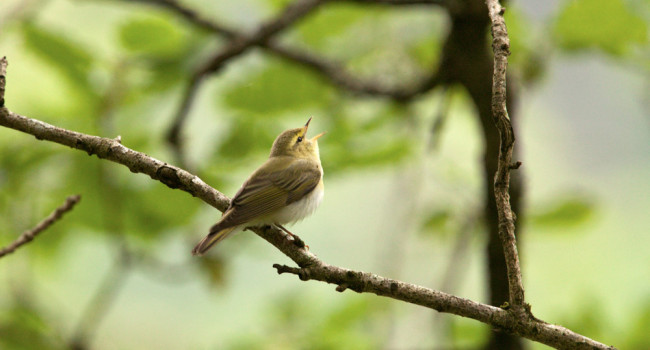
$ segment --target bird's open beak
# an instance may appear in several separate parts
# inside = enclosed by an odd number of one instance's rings
[[[307,136],[307,130],[309,127],[309,123],[311,122],[311,118],[313,118],[314,117],[309,117],[309,120],[304,124],[306,125],[302,127],[302,136]]]
[[[311,121],[313,117],[310,117],[302,129],[303,129],[303,136],[306,135],[307,131],[308,128]]]
[[[326,134],[326,132],[323,132],[317,135],[312,138],[311,137],[311,141],[315,141],[322,136]]]
[[[313,117],[310,117],[303,128],[303,135],[306,135],[307,130],[310,123]],[[311,141],[315,141],[326,133],[327,132],[323,132],[317,135],[312,138],[311,137]]]

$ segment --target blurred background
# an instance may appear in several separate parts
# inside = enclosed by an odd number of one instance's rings
[[[272,141],[283,129],[301,126],[312,115],[311,134],[327,131],[320,144],[326,187],[324,202],[314,215],[292,228],[328,264],[366,271],[488,303],[501,305],[504,290],[488,197],[496,135],[489,119],[490,37],[482,1],[436,1],[421,5],[378,5],[370,1],[339,1],[321,5],[274,37],[271,43],[251,48],[211,74],[196,73],[235,36],[228,30],[247,35],[285,11],[287,0],[200,1],[40,0],[4,0],[0,5],[0,55],[9,59],[6,105],[11,111],[68,129],[109,138],[121,136],[123,145],[189,170],[229,197],[268,154]],[[116,164],[9,129],[0,127],[0,247],[8,244],[74,194],[82,194],[80,205],[33,242],[0,260],[0,348],[7,349],[520,349],[546,349],[544,345],[514,339],[474,321],[375,296],[334,292],[334,286],[276,274],[271,264],[292,262],[256,235],[247,231],[225,241],[203,258],[191,257],[190,250],[221,214],[201,201]],[[596,0],[550,1],[508,1],[506,19],[512,44],[509,69],[510,114],[517,130],[516,159],[524,162],[512,185],[526,296],[535,316],[622,349],[650,349],[650,87],[649,4],[647,0]],[[286,47],[335,68],[329,70],[279,52]],[[192,97],[186,115],[178,117],[179,107],[186,95]]]

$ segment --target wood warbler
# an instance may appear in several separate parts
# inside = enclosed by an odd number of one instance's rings
[[[324,192],[323,176],[317,140],[324,132],[309,139],[306,136],[311,117],[303,127],[286,130],[275,139],[268,160],[250,175],[232,199],[228,208],[218,222],[212,226],[209,233],[191,252],[195,255],[202,255],[214,245],[229,236],[247,227],[273,224],[293,236],[293,235],[281,225],[300,220],[313,213],[322,200]]]

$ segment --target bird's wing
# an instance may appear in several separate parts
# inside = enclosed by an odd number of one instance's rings
[[[222,227],[239,225],[260,217],[271,214],[287,205],[299,200],[313,190],[319,184],[321,173],[317,165],[312,162],[304,160],[292,161],[288,167],[281,168],[273,172],[264,172],[259,170],[278,160],[270,159],[247,180],[233,198],[230,207],[218,225]]]
[[[301,160],[296,162],[284,171],[282,176],[275,176],[273,183],[277,186],[288,192],[285,204],[288,205],[301,199],[317,187],[321,179],[322,174],[318,165],[311,161],[305,161]]]

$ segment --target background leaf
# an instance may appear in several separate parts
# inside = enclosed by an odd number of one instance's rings
[[[27,47],[40,57],[48,62],[74,83],[80,85],[85,88],[90,88],[88,80],[88,75],[90,71],[93,60],[91,54],[85,50],[82,46],[61,35],[56,34],[52,31],[44,29],[30,22],[24,23],[22,32]]]
[[[630,8],[624,0],[576,0],[567,2],[555,21],[553,33],[560,47],[568,51],[575,51],[592,48],[597,48],[611,55],[620,56],[628,53],[632,47],[648,43],[648,31],[647,22]]]
[[[530,221],[534,225],[551,228],[572,227],[585,223],[594,215],[595,209],[595,205],[594,200],[581,196],[566,197],[568,198],[559,199],[545,208],[539,211],[532,211]]]
[[[259,116],[269,116],[287,112],[295,112],[311,107],[319,107],[332,102],[335,96],[334,92],[330,86],[312,72],[299,66],[290,64],[283,61],[273,61],[254,73],[246,76],[228,90],[223,96],[223,100],[226,105],[241,112]]]
[[[146,56],[171,58],[181,55],[186,51],[188,37],[179,28],[179,23],[175,23],[166,17],[160,17],[149,16],[145,17],[138,17],[130,19],[122,24],[119,29],[119,39],[122,46],[132,53]]]

